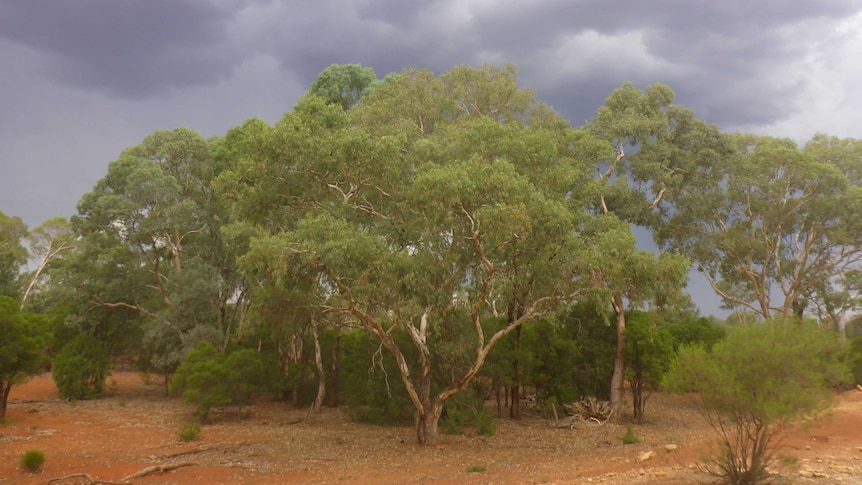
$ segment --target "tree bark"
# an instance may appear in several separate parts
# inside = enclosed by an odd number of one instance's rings
[[[437,444],[439,435],[438,428],[439,421],[442,414],[443,406],[443,401],[437,399],[433,399],[426,408],[424,413],[420,411],[417,415],[417,435],[419,444],[432,446]]]
[[[341,326],[336,324],[334,331],[334,340],[331,355],[330,382],[330,391],[328,403],[328,407],[337,407],[339,398],[339,355]]]
[[[312,323],[311,321],[314,347],[315,365],[318,376],[318,391],[312,408],[313,412],[318,413],[320,412],[325,396],[326,386],[326,377],[322,360],[322,355],[319,336],[317,317],[312,316]]]
[[[514,351],[514,356],[512,361],[513,369],[513,383],[511,389],[511,399],[509,417],[512,419],[521,420],[520,398],[521,380],[518,353],[520,348],[521,338],[521,327],[518,327],[514,333],[514,343],[513,347]]]
[[[622,409],[622,402],[624,379],[624,371],[625,367],[624,362],[625,330],[626,324],[622,296],[614,296],[612,304],[615,313],[617,340],[617,346],[614,361],[614,368],[611,381],[610,390],[610,405],[612,412],[610,419],[611,423],[619,423]]]
[[[6,413],[7,407],[8,397],[10,393],[12,384],[10,377],[9,381],[0,381],[0,419],[6,418]]]

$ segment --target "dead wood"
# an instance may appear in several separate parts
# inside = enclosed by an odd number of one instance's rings
[[[85,478],[90,484],[99,485],[128,485],[123,483],[100,480],[94,479],[90,474],[86,473],[74,473],[66,476],[53,478],[48,481],[46,485],[50,485],[56,482],[60,482],[68,480],[75,478]]]
[[[140,478],[152,473],[162,473],[189,466],[195,466],[198,464],[191,462],[182,462],[182,463],[162,465],[156,465],[145,468],[133,474],[127,476],[121,479],[121,482],[128,482],[135,478]]]
[[[201,445],[193,449],[159,455],[159,458],[168,459],[199,453],[217,450],[221,451],[225,453],[235,451],[239,448],[248,444],[248,441],[244,441],[239,443],[227,446],[217,444]]]
[[[565,404],[564,407],[568,414],[583,421],[592,421],[599,424],[606,422],[611,416],[613,412],[608,401],[600,401],[594,397],[584,397],[581,401],[569,404]]]

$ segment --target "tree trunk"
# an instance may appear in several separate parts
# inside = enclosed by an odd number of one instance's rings
[[[313,412],[318,413],[320,412],[325,396],[326,386],[326,377],[322,360],[322,355],[319,336],[317,317],[312,316],[312,323],[311,321],[314,347],[315,365],[318,376],[318,391],[312,408]]]
[[[426,413],[418,412],[416,420],[418,442],[422,445],[427,445],[431,446],[436,445],[439,437],[438,428],[439,421],[442,414],[443,406],[443,401],[435,399],[425,407]]]
[[[634,352],[634,362],[631,364],[634,371],[630,384],[632,394],[633,406],[633,412],[636,423],[643,424],[643,417],[645,405],[645,395],[646,383],[643,377],[643,369],[640,363],[640,356],[638,350],[637,341],[633,341],[632,344]]]
[[[330,391],[328,403],[328,407],[337,407],[339,398],[339,355],[341,326],[336,324],[334,331],[334,340],[331,355],[330,384]]]
[[[511,400],[509,416],[512,420],[521,420],[520,397],[521,384],[520,365],[518,354],[520,349],[521,339],[521,327],[519,326],[514,332],[514,342],[513,347],[514,351],[514,355],[512,363],[513,367],[513,383],[511,389]],[[514,320],[514,314],[510,311],[509,320],[510,325]]]
[[[7,403],[9,394],[10,394],[12,384],[12,380],[10,377],[9,381],[0,381],[0,419],[6,418]]]
[[[626,324],[622,297],[615,296],[612,304],[614,309],[616,320],[617,346],[614,361],[614,368],[610,388],[610,405],[612,413],[610,419],[611,423],[619,423],[621,416],[624,379],[624,371],[625,367],[624,362],[625,328]]]

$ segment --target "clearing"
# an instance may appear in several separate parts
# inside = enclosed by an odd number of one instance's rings
[[[627,426],[578,424],[571,430],[566,419],[557,423],[529,415],[520,422],[498,419],[495,436],[479,436],[467,428],[464,435],[441,435],[441,445],[428,448],[416,446],[414,428],[386,427],[352,423],[341,410],[325,409],[321,414],[308,416],[307,410],[297,410],[282,402],[264,402],[243,408],[215,411],[196,441],[182,443],[177,436],[181,426],[191,420],[193,408],[176,399],[168,399],[159,383],[145,383],[137,372],[118,372],[108,378],[109,396],[98,400],[68,403],[60,399],[49,373],[12,388],[6,420],[0,426],[0,484],[45,484],[120,483],[124,478],[145,471],[150,472],[127,482],[137,484],[330,484],[341,483],[366,484],[685,484],[703,482],[708,478],[695,468],[715,435],[684,398],[655,394],[647,403],[646,424],[633,426],[640,443],[625,446],[620,440]],[[803,425],[786,439],[780,455],[786,458],[779,483],[862,484],[862,391],[840,393],[827,416]],[[47,459],[39,473],[27,473],[19,467],[21,455],[31,449],[43,450]],[[638,462],[639,455],[653,451],[651,459]]]

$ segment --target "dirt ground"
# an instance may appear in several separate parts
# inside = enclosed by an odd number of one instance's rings
[[[108,378],[109,396],[98,400],[68,403],[60,399],[49,374],[13,388],[6,419],[0,426],[0,484],[46,484],[121,483],[127,477],[149,469],[151,473],[125,482],[137,484],[323,484],[342,483],[365,484],[674,484],[707,483],[708,477],[696,469],[714,434],[683,397],[655,395],[647,402],[647,423],[633,427],[641,442],[626,446],[620,440],[626,425],[580,425],[573,427],[532,416],[519,422],[498,419],[495,436],[479,436],[467,429],[465,435],[442,435],[439,447],[416,446],[413,428],[378,427],[350,422],[340,410],[326,409],[322,414],[309,416],[280,402],[264,402],[238,410],[216,411],[196,441],[183,442],[177,437],[180,427],[191,420],[193,408],[165,397],[161,385],[145,383],[138,374],[119,372]],[[828,416],[805,424],[786,439],[780,454],[785,458],[777,483],[862,484],[862,391],[852,391],[840,394]],[[44,451],[47,460],[39,473],[27,473],[19,467],[21,455],[32,448]],[[652,451],[652,458],[638,462],[639,455]]]

